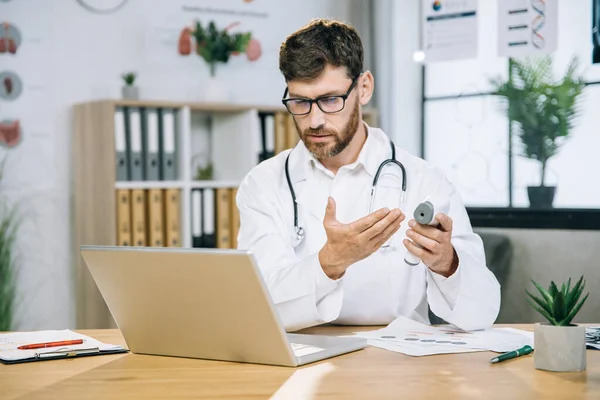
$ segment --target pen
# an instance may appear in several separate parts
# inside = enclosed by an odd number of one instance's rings
[[[490,363],[496,363],[511,359],[518,357],[522,355],[530,354],[533,350],[531,346],[527,345],[525,345],[525,346],[517,350],[511,351],[500,355],[491,359],[490,358]]]
[[[18,347],[18,349],[26,350],[43,348],[52,347],[67,346],[71,345],[82,344],[83,343],[83,339],[77,339],[75,340],[70,340],[50,342],[33,344],[23,345]]]

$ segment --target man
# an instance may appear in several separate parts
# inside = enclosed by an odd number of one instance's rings
[[[363,325],[387,324],[402,315],[425,323],[429,322],[427,304],[437,316],[463,329],[481,329],[492,325],[500,311],[499,283],[486,266],[481,239],[473,232],[463,204],[453,187],[441,171],[396,146],[395,157],[406,169],[406,199],[400,210],[402,169],[389,163],[380,177],[374,199],[376,206],[370,213],[372,181],[381,163],[392,156],[390,140],[382,130],[367,126],[362,120],[362,107],[369,102],[375,86],[372,72],[363,71],[363,50],[360,37],[351,26],[336,21],[316,20],[289,36],[280,48],[280,69],[287,83],[283,101],[293,117],[301,140],[295,148],[281,153],[255,167],[245,178],[239,187],[237,199],[241,223],[237,248],[253,251],[279,315],[288,332],[323,323]],[[418,224],[406,218],[429,195],[449,201],[449,213],[437,215],[439,227]],[[422,260],[417,266],[408,265],[404,260],[407,249]],[[299,242],[294,230],[296,225],[304,230],[304,239]],[[297,224],[294,212],[294,197],[297,208]]]

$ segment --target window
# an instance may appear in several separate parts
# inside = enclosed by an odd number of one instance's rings
[[[425,89],[423,103],[424,129],[423,154],[426,159],[443,168],[457,187],[468,208],[530,208],[527,185],[539,185],[539,164],[520,155],[520,141],[515,133],[509,146],[509,120],[499,108],[500,99],[489,94],[492,88],[488,79],[508,76],[508,59],[497,57],[497,1],[479,1],[479,55],[477,59],[435,63],[425,66]],[[560,77],[573,56],[579,56],[581,68],[588,83],[581,102],[581,113],[568,141],[562,146],[557,155],[549,159],[546,185],[557,185],[553,204],[554,210],[597,210],[600,216],[600,179],[595,166],[600,140],[600,64],[592,64],[592,0],[559,3],[559,45],[553,55],[555,79]]]

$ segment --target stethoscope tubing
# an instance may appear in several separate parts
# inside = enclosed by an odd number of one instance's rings
[[[406,170],[404,166],[401,162],[396,160],[395,146],[392,140],[390,139],[391,152],[392,154],[391,158],[384,160],[379,166],[375,175],[372,183],[370,207],[370,211],[371,213],[372,202],[380,174],[382,170],[387,164],[392,163],[398,166],[402,171],[402,187],[401,204],[403,204],[405,196],[407,184]],[[292,198],[294,214],[294,225],[295,241],[296,245],[302,241],[304,237],[304,229],[298,225],[298,209],[295,192],[291,180],[289,172],[289,159],[293,150],[288,153],[285,162],[285,174],[289,190]]]

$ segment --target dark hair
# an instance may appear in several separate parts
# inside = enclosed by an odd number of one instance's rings
[[[354,79],[363,71],[363,47],[361,39],[356,29],[345,23],[333,20],[321,19],[314,19],[310,23],[288,36],[281,46],[279,56],[279,67],[286,81],[297,80],[309,80],[317,78],[323,71],[328,64],[334,67],[346,67],[349,79]]]

